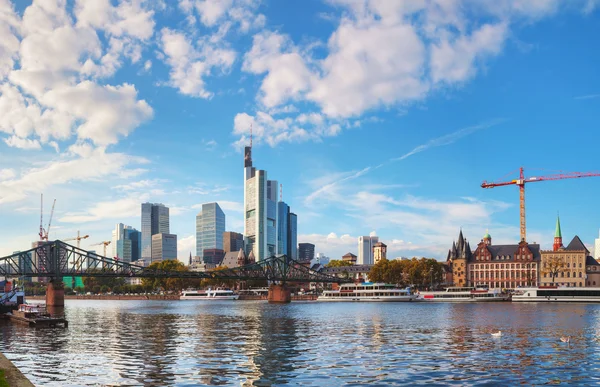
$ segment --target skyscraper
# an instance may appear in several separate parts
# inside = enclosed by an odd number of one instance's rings
[[[140,259],[141,243],[141,232],[130,226],[125,225],[122,223],[118,223],[112,233],[113,255],[114,256],[125,262],[133,262]]]
[[[217,202],[203,204],[201,210],[196,217],[196,255],[202,257],[204,256],[204,250],[209,249],[223,249],[223,235],[225,231],[225,215]]]
[[[257,169],[252,165],[251,146],[246,146],[244,154],[244,214],[245,218],[244,231],[245,252],[248,256],[252,251],[257,261],[264,259],[277,254],[285,254],[291,257],[297,255],[297,224],[296,215],[289,212],[289,206],[287,211],[288,219],[279,218],[280,214],[286,213],[285,208],[277,200],[278,182],[274,180],[268,180],[266,171]],[[285,238],[281,232],[286,232]]]
[[[594,257],[596,260],[600,259],[600,237],[596,239],[595,238],[594,251]]]
[[[233,232],[227,232],[227,231],[223,233],[223,250],[227,253],[232,252],[239,253],[239,249],[243,249],[244,245],[244,238],[241,233]]]
[[[314,259],[315,249],[315,245],[310,243],[300,243],[298,249],[298,261],[303,263],[312,261]]]
[[[159,233],[152,236],[152,256],[151,258],[152,262],[159,262],[165,260],[177,260],[177,235],[161,233]]]
[[[375,244],[379,241],[377,236],[360,236],[358,239],[358,258],[356,263],[357,265],[370,264],[370,265],[374,264],[373,248]]]
[[[142,259],[152,260],[152,236],[160,233],[169,234],[170,230],[169,223],[169,208],[162,204],[142,203],[141,208],[142,241],[141,243],[142,253]]]

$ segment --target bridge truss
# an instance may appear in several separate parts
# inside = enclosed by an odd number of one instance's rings
[[[109,258],[87,251],[58,240],[45,243],[26,251],[15,253],[9,256],[0,258],[0,276],[9,277],[38,277],[47,278],[52,281],[61,282],[63,277],[116,277],[213,279],[224,280],[266,280],[284,283],[289,282],[314,282],[335,283],[349,282],[349,280],[317,272],[310,269],[284,255],[276,256],[248,265],[235,268],[203,272],[183,271],[168,271],[135,265],[115,258]]]

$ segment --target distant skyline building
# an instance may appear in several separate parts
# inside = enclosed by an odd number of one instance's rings
[[[311,243],[300,243],[298,246],[298,261],[301,262],[310,262],[314,259],[315,251],[315,245]]]
[[[317,253],[313,261],[313,264],[317,264],[326,265],[330,262],[330,258],[322,253]]]
[[[278,202],[277,195],[279,186],[277,181],[268,179],[266,170],[257,170],[252,164],[252,146],[245,146],[244,155],[244,238],[245,252],[248,256],[252,251],[256,262],[277,254],[285,254],[296,259],[297,255],[297,220],[296,215],[292,213]],[[280,212],[284,217],[285,212],[289,214],[287,219],[279,218]],[[285,238],[281,232],[286,232]]]
[[[594,248],[594,257],[596,260],[600,259],[600,231],[599,234],[599,238],[597,238],[595,239]]]
[[[166,234],[170,234],[170,229],[169,208],[160,203],[142,203],[141,207],[142,249],[141,257],[148,260],[152,260],[152,236],[161,233]]]
[[[125,262],[135,262],[141,258],[141,232],[130,226],[118,223],[112,233],[113,256],[116,257]]]
[[[379,240],[377,236],[359,236],[358,239],[358,255],[356,263],[358,265],[370,265],[374,264],[373,247]]]
[[[208,249],[216,249],[223,250],[223,235],[225,231],[226,218],[224,213],[220,207],[216,202],[202,204],[202,210],[196,215],[196,255],[203,257],[204,255],[204,251]]]
[[[152,263],[167,260],[177,260],[177,235],[171,234],[159,233],[152,236],[152,254],[151,261]]]
[[[383,260],[387,260],[387,245],[381,242],[378,242],[374,244],[373,249],[373,254],[374,264],[376,264],[381,261]]]
[[[231,231],[227,231],[223,233],[223,249],[226,253],[233,252],[238,253],[240,249],[243,249],[244,245],[244,238],[243,234]]]

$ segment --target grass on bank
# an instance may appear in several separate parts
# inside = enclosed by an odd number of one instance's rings
[[[0,370],[0,387],[10,387],[8,383],[5,378],[5,372],[4,370]]]

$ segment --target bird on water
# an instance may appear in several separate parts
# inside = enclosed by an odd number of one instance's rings
[[[501,337],[502,335],[501,331],[497,331],[499,332],[491,333],[491,336],[496,337]]]
[[[570,341],[570,336],[564,337],[565,336],[561,337],[560,336],[560,341],[565,343],[569,343]]]

